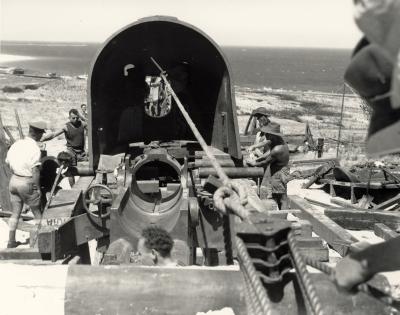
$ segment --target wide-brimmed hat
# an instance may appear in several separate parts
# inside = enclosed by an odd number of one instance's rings
[[[270,116],[266,108],[264,107],[260,107],[258,108],[254,110],[253,110],[252,114],[253,116],[256,115],[262,115],[268,117]]]
[[[46,122],[42,121],[31,121],[28,123],[30,127],[40,130],[44,130],[43,131],[47,129],[47,125]]]
[[[274,122],[270,122],[270,123],[262,127],[261,130],[262,132],[278,136],[282,137],[283,135],[280,130],[280,125]]]

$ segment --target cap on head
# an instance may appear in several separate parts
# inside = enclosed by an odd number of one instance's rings
[[[274,122],[272,122],[267,125],[262,127],[261,130],[262,132],[270,134],[275,135],[282,137],[283,135],[281,133],[280,129],[280,125]]]
[[[47,126],[46,122],[42,121],[31,121],[27,124],[29,124],[29,126],[33,128],[38,130],[45,131],[46,128],[47,130]]]
[[[258,108],[254,110],[253,109],[252,115],[260,115],[268,117],[270,116],[266,108],[264,107],[260,107]]]

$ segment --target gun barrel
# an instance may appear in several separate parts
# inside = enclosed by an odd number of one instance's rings
[[[223,169],[229,178],[259,178],[263,177],[264,173],[264,169],[260,167],[223,167]],[[210,167],[202,167],[200,168],[199,169],[199,177],[202,178],[206,178],[211,175],[213,176],[217,176],[217,173],[214,168]]]

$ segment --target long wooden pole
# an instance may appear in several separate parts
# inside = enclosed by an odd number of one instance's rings
[[[345,94],[345,90],[346,86],[344,82],[343,87],[342,102],[341,107],[341,111],[339,127],[338,134],[338,140],[337,145],[336,156],[338,159],[339,155],[339,151],[341,136],[342,122],[343,118],[344,102]]]
[[[18,127],[18,128],[20,139],[23,139],[24,137],[24,136],[20,120],[19,115],[17,109],[15,109],[15,114]]]
[[[9,191],[9,182],[11,175],[10,168],[6,165],[5,161],[8,149],[7,148],[6,139],[3,126],[2,120],[0,115],[0,205],[3,210],[11,210],[11,205]]]

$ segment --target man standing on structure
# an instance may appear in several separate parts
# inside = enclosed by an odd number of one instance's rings
[[[76,166],[78,161],[87,161],[87,156],[85,150],[85,130],[87,130],[87,124],[79,119],[79,112],[75,109],[71,109],[69,112],[69,120],[62,129],[48,134],[42,137],[41,141],[45,141],[50,140],[64,133],[67,143],[66,145],[68,153],[72,156],[71,162],[71,166]],[[69,182],[71,186],[75,183],[74,176],[69,176]]]
[[[264,186],[267,193],[266,199],[273,199],[277,202],[279,209],[288,209],[287,184],[288,180],[289,182],[290,170],[288,166],[289,160],[289,149],[280,132],[280,125],[271,121],[268,125],[262,127],[261,131],[265,136],[268,141],[264,150],[265,152],[261,157],[257,158],[254,162],[250,161],[249,165],[256,166],[260,166],[264,167],[265,171],[261,186]]]
[[[79,112],[75,109],[71,109],[69,112],[69,122],[65,124],[63,128],[57,131],[48,134],[43,137],[42,141],[50,140],[64,133],[67,143],[67,151],[71,154],[72,158],[72,166],[76,166],[78,161],[86,161],[87,159],[86,153],[84,149],[85,143],[85,131],[87,128],[87,124],[79,119]]]
[[[16,248],[19,244],[16,240],[16,231],[21,213],[24,204],[28,204],[36,220],[41,218],[41,209],[40,202],[41,198],[40,185],[40,164],[41,152],[37,143],[42,137],[46,127],[45,122],[29,122],[29,133],[26,137],[15,142],[10,148],[7,154],[6,161],[10,167],[12,174],[9,185],[10,197],[12,208],[12,214],[9,221],[9,240],[7,246],[9,248]]]

